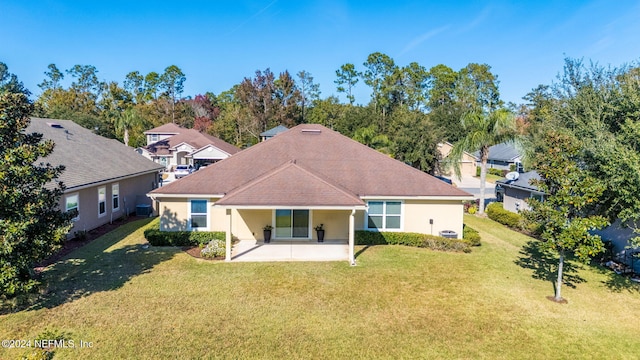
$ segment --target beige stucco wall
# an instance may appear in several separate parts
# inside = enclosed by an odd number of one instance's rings
[[[461,201],[403,200],[403,231],[438,235],[441,230],[452,230],[458,233],[459,238],[462,238],[463,216],[463,206]],[[263,240],[263,227],[268,224],[273,225],[273,210],[235,210],[231,210],[232,235],[240,239],[248,239]],[[326,240],[341,240],[348,239],[348,234],[350,210],[311,210],[310,219],[312,228],[320,224],[324,225]],[[188,230],[188,198],[165,198],[160,203],[160,212],[163,216],[161,223],[161,229],[167,231]],[[228,220],[225,209],[213,206],[217,199],[209,199],[209,231],[228,231]],[[357,211],[354,218],[356,230],[361,230],[365,228],[365,211]],[[316,233],[312,230],[312,239],[317,239]],[[429,219],[433,219],[433,226],[429,223]]]
[[[68,189],[60,199],[60,209],[66,211],[66,198],[71,195],[78,194],[79,206],[79,216],[69,234],[71,236],[77,231],[88,231],[96,228],[122,216],[127,212],[130,214],[135,213],[137,204],[141,203],[152,205],[151,201],[145,195],[157,185],[157,173],[153,172],[126,179],[122,179],[78,190]],[[99,216],[98,211],[98,188],[105,187],[106,193],[106,211],[103,216]],[[119,199],[120,206],[118,210],[113,210],[112,191],[112,185],[117,183],[119,186]]]
[[[438,235],[440,231],[447,230],[453,230],[458,234],[458,238],[462,238],[463,218],[463,206],[461,201],[436,201],[432,200],[426,201],[410,201],[408,200],[404,202],[404,232],[415,232],[427,234]],[[433,219],[433,225],[429,224],[429,219]]]

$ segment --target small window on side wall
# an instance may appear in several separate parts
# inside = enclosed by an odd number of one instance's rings
[[[75,221],[79,220],[79,197],[78,193],[74,193],[76,194],[70,194],[65,197],[65,211],[68,212],[75,212],[77,215],[71,221]]]
[[[106,187],[99,187],[98,190],[98,216],[101,217],[106,215]]]
[[[207,200],[190,200],[190,228],[193,230],[207,229],[207,210],[208,212],[207,204]]]
[[[119,193],[119,184],[113,184],[112,187],[112,211],[115,212],[120,210]]]

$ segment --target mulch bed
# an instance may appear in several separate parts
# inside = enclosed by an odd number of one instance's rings
[[[56,262],[70,253],[79,248],[110,232],[123,225],[142,218],[143,217],[130,216],[126,219],[121,219],[115,220],[110,224],[108,223],[97,228],[87,232],[86,236],[82,240],[72,239],[64,242],[61,249],[48,258],[38,264],[35,269],[37,272],[41,271],[46,267]]]

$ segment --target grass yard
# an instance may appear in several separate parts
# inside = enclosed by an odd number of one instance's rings
[[[640,347],[639,319],[640,295],[637,285],[607,271],[570,264],[568,271],[570,285],[562,291],[569,304],[556,304],[545,298],[554,293],[547,260],[525,237],[487,219],[467,215],[465,222],[480,232],[484,244],[469,254],[440,252],[397,246],[375,246],[358,249],[358,266],[350,267],[346,261],[321,263],[224,263],[195,259],[175,248],[144,248],[143,229],[150,220],[132,222],[78,250],[47,269],[45,277],[52,282],[47,300],[32,309],[0,316],[0,339],[33,339],[47,330],[74,340],[76,349],[56,349],[55,359],[262,358],[266,359],[287,358],[517,358],[522,359],[637,358]],[[0,359],[10,359],[26,354],[25,349],[0,349]],[[80,341],[92,342],[92,348],[79,348]]]
[[[504,177],[492,174],[487,173],[486,176],[486,181],[487,183],[496,184],[494,183],[498,180],[504,179]],[[478,179],[480,178],[478,177],[477,177]]]

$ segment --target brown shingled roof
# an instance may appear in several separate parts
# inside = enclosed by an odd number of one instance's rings
[[[168,123],[146,131],[145,130],[144,134],[177,134],[181,132],[186,129],[179,126],[174,123]]]
[[[276,206],[280,205],[293,206],[320,206],[330,204],[334,206],[364,206],[364,202],[355,195],[324,180],[293,162],[290,162],[255,180],[233,190],[216,203],[220,205],[244,205],[248,204],[260,206]]]
[[[170,153],[169,149],[173,148],[183,143],[189,144],[196,149],[199,149],[211,144],[217,148],[231,155],[237,153],[240,149],[214,136],[191,129],[180,128],[180,133],[152,144],[146,145],[145,149],[151,153],[157,155],[165,155]]]
[[[265,142],[260,143],[242,151],[229,158],[214,164],[183,179],[169,184],[152,192],[156,195],[167,194],[228,194],[240,199],[236,191],[251,182],[258,182],[263,177],[271,175],[273,171],[290,162],[295,162],[300,168],[339,189],[343,189],[356,196],[383,196],[406,197],[431,196],[442,197],[467,197],[469,194],[431,176],[320,125],[314,124],[304,124],[295,127]],[[288,181],[271,182],[273,188],[264,188],[265,192],[284,194],[284,198],[290,196],[292,187],[302,186],[303,177],[298,174]],[[248,194],[244,200],[248,206],[254,197]],[[258,189],[253,186],[246,189]],[[325,205],[334,205],[327,201]]]

